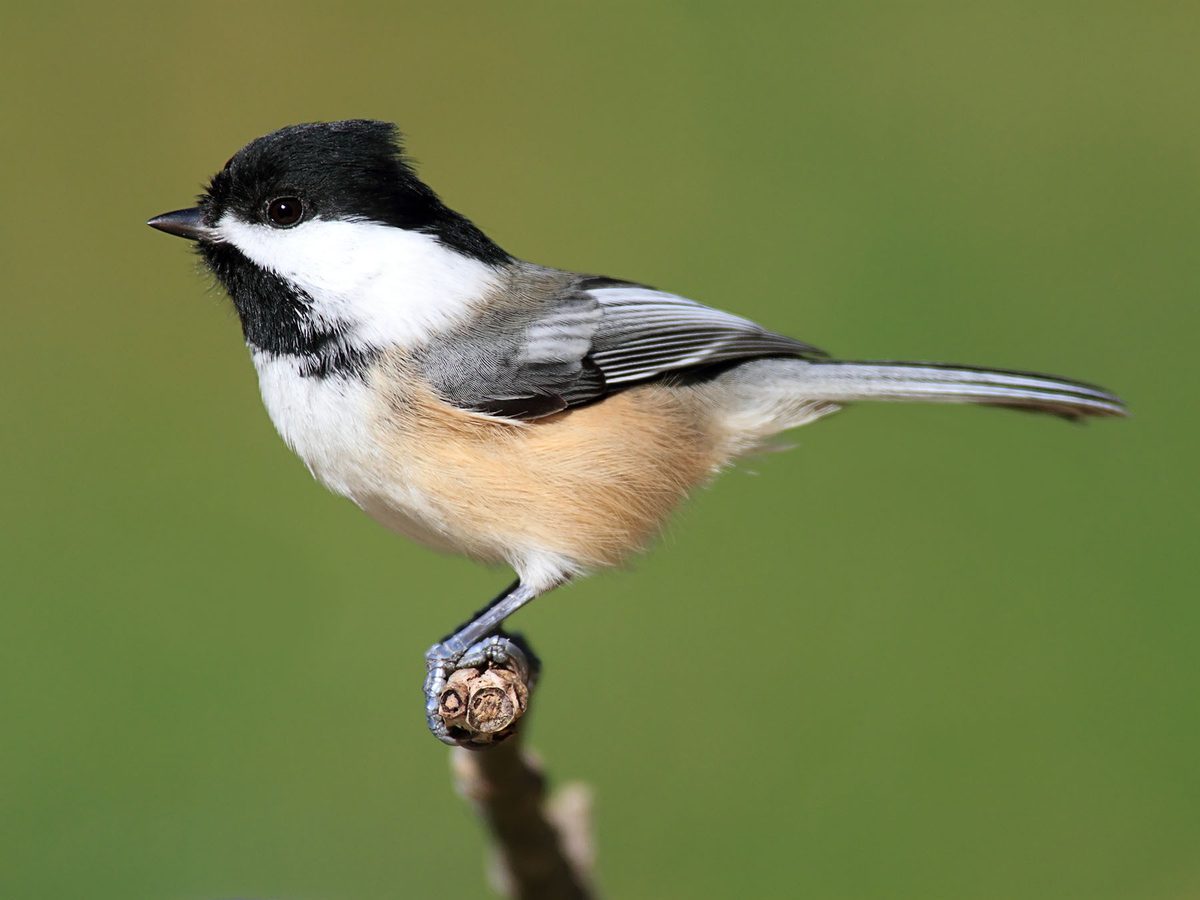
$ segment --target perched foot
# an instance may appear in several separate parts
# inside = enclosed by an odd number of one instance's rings
[[[424,686],[427,722],[430,731],[443,743],[471,748],[483,747],[505,739],[515,732],[518,720],[527,708],[530,688],[536,675],[536,661],[530,666],[530,656],[513,640],[502,635],[494,635],[463,649],[452,639],[434,646],[426,653],[427,675]]]

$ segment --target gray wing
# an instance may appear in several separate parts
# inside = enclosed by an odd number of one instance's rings
[[[423,355],[425,370],[438,393],[456,405],[491,414],[526,419],[549,415],[575,405],[590,402],[622,388],[677,372],[735,360],[766,356],[822,356],[821,350],[766,330],[754,322],[654,288],[602,278],[561,275],[547,284],[538,284],[535,276],[514,284],[505,298],[516,302],[498,304],[464,328],[431,343]]]
[[[643,286],[600,279],[587,279],[584,284],[597,284],[586,291],[599,301],[602,314],[600,326],[593,341],[591,356],[603,373],[609,386],[628,384],[655,378],[669,372],[733,360],[775,355],[796,356],[822,356],[820,350],[791,338],[770,332],[750,320],[708,307],[682,297]]]

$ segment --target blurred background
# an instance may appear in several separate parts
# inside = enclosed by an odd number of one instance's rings
[[[895,4],[437,4],[20,4],[9,10],[0,40],[3,354],[0,358],[0,897],[379,899],[483,892],[483,835],[450,785],[446,750],[424,734],[419,693],[424,649],[502,587],[510,576],[413,547],[322,490],[272,433],[233,314],[182,242],[150,231],[146,217],[188,204],[207,177],[247,140],[291,122],[369,115],[399,122],[428,182],[509,250],[543,263],[644,281],[731,309],[847,357],[935,359],[1048,371],[1102,383],[1127,397],[1134,418],[1080,426],[979,408],[858,407],[794,435],[794,451],[755,459],[695,498],[653,555],[545,598],[514,619],[546,661],[530,732],[556,780],[585,779],[595,790],[601,881],[611,897],[1032,898],[1200,897],[1196,367],[1200,161],[1200,13],[1188,3]]]

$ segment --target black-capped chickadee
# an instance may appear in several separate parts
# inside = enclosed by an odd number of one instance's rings
[[[191,240],[236,306],[268,413],[282,437],[324,486],[350,499],[384,525],[430,546],[514,568],[519,580],[466,625],[429,650],[425,688],[429,728],[447,744],[471,741],[437,716],[438,698],[452,670],[521,653],[499,632],[504,619],[535,597],[590,570],[619,563],[646,545],[690,491],[779,432],[817,420],[850,403],[866,400],[966,402],[1037,410],[1068,418],[1123,415],[1121,400],[1097,387],[1044,375],[927,363],[844,362],[745,319],[645,285],[537,266],[511,256],[419,180],[403,155],[398,130],[385,122],[355,120],[288,127],[247,144],[213,178],[197,207],[159,215],[149,225]]]

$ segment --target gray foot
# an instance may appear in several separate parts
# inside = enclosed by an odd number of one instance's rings
[[[496,735],[477,735],[462,728],[448,726],[440,713],[443,693],[453,672],[464,669],[506,668],[515,673],[525,685],[529,683],[530,663],[525,653],[516,643],[501,635],[493,635],[465,648],[452,638],[430,648],[426,655],[427,674],[424,685],[426,717],[429,730],[439,741],[452,746],[484,746],[496,741]]]

